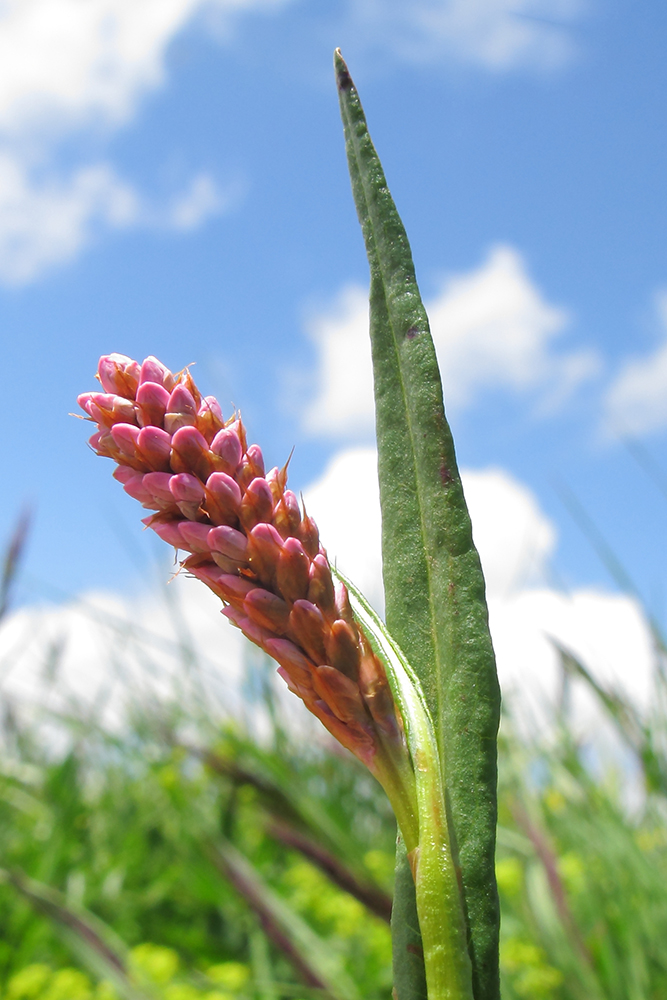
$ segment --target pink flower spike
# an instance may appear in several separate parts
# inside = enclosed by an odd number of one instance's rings
[[[186,520],[179,523],[179,531],[183,541],[181,546],[194,553],[202,553],[210,551],[208,543],[208,534],[210,529],[208,525]]]
[[[139,408],[139,423],[143,426],[155,426],[162,427],[164,417],[169,399],[169,394],[163,385],[153,382],[147,381],[138,386],[136,401]]]
[[[137,362],[121,354],[113,353],[100,358],[98,364],[98,378],[106,393],[115,393],[129,399],[134,399],[139,381],[140,367]]]
[[[175,521],[169,521],[151,520],[149,526],[163,541],[177,549],[183,549],[185,546],[179,530],[179,522]]]
[[[245,561],[247,557],[248,544],[246,536],[232,527],[223,525],[209,529],[208,544],[210,549],[234,560]]]
[[[137,440],[137,448],[141,456],[153,471],[160,472],[166,472],[170,469],[171,439],[167,433],[159,427],[148,426],[140,429]]]
[[[182,473],[171,476],[169,488],[173,496],[176,501],[185,501],[200,504],[203,502],[205,494],[203,485],[198,478],[188,473]]]
[[[114,442],[122,453],[132,458],[137,458],[137,446],[139,434],[140,433],[138,427],[125,423],[118,423],[113,426],[110,432]]]
[[[165,366],[153,356],[149,356],[143,362],[141,366],[139,379],[139,383],[152,382],[163,385],[170,393],[176,383],[176,379],[169,369]]]
[[[211,451],[221,459],[225,464],[227,472],[232,476],[238,467],[242,457],[242,450],[240,441],[236,433],[229,428],[227,428],[218,432],[213,439],[210,446]]]
[[[152,472],[145,475],[143,480],[145,488],[164,506],[170,506],[174,504],[173,496],[170,489],[170,483],[171,477],[168,473],[158,472]]]

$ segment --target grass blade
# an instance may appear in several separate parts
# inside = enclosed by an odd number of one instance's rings
[[[316,933],[267,885],[252,864],[229,841],[217,841],[212,853],[213,861],[225,877],[243,897],[257,915],[268,938],[285,954],[307,986],[324,991],[325,995],[333,1000],[359,1000],[359,993],[329,945],[318,937]]]
[[[387,625],[419,677],[434,721],[441,755],[447,766],[446,792],[462,876],[475,1000],[497,1000],[499,993],[498,954],[499,913],[494,870],[496,806],[496,738],[499,715],[499,691],[489,631],[483,579],[444,408],[440,378],[428,321],[418,290],[409,244],[368,131],[362,106],[343,59],[337,51],[335,65],[353,192],[364,236],[371,274],[370,310],[382,516],[383,562]]]

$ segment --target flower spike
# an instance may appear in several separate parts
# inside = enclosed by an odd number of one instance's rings
[[[165,542],[189,554],[181,565],[223,600],[225,616],[280,664],[279,673],[330,733],[367,765],[390,793],[399,784],[410,799],[411,766],[401,719],[382,663],[353,613],[345,584],[336,584],[315,522],[287,487],[287,465],[266,471],[260,446],[247,443],[245,428],[236,413],[226,423],[216,398],[201,396],[187,368],[175,375],[153,356],[139,363],[117,353],[100,358],[97,376],[105,392],[83,393],[78,403],[99,429],[89,441],[94,450],[118,463],[114,475],[128,494],[153,513],[144,520]]]

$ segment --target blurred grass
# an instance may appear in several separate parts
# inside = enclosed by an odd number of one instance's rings
[[[7,710],[0,734],[0,992],[2,1000],[266,1000],[328,998],[390,1000],[391,948],[387,917],[393,868],[394,822],[382,791],[350,756],[297,731],[280,709],[256,659],[246,689],[249,718],[262,715],[261,739],[211,709],[197,687],[195,647],[183,641],[182,656],[195,696],[135,708],[123,729],[110,734],[91,713],[48,718],[64,738],[45,741],[42,717]],[[497,871],[503,909],[501,961],[504,1000],[665,1000],[667,987],[667,703],[663,652],[657,643],[654,698],[644,716],[618,692],[606,689],[565,649],[559,650],[566,683],[587,685],[618,741],[606,757],[576,733],[563,707],[540,745],[515,736],[510,718],[504,718],[500,751],[500,818]]]

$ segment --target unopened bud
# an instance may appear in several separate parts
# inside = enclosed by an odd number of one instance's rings
[[[206,553],[210,551],[208,544],[208,534],[210,529],[208,525],[195,522],[193,521],[185,520],[180,522],[179,528],[180,534],[183,540],[183,547],[194,553]]]
[[[98,377],[106,393],[114,393],[129,399],[135,399],[140,373],[140,366],[137,362],[121,354],[114,353],[100,358],[98,365]]]
[[[147,426],[140,430],[137,439],[137,449],[139,455],[153,471],[166,472],[170,469],[171,443],[171,437],[161,428],[154,426]]]
[[[153,382],[162,385],[170,393],[176,383],[175,377],[169,369],[153,356],[149,356],[142,362],[139,381],[143,384],[145,382]]]
[[[210,447],[211,451],[222,461],[223,467],[221,471],[225,471],[230,475],[234,475],[240,463],[242,456],[242,452],[241,443],[237,434],[228,427],[219,431],[212,440]]]
[[[185,386],[180,383],[175,386],[171,393],[164,418],[164,428],[169,434],[174,434],[181,428],[196,425],[197,407],[194,397]]]
[[[171,440],[171,468],[178,473],[191,473],[196,475],[205,483],[211,471],[211,465],[209,458],[208,444],[202,434],[193,426],[184,426],[175,432]]]
[[[319,554],[314,558],[310,567],[310,579],[308,591],[308,600],[317,605],[328,618],[334,618],[336,610],[335,605],[335,594],[331,571],[326,556]]]
[[[122,454],[131,459],[137,459],[137,446],[139,434],[139,427],[125,423],[118,423],[111,428],[110,432],[114,442]]]
[[[209,529],[208,544],[213,553],[217,552],[233,560],[245,562],[247,557],[248,543],[246,535],[229,526],[224,525]]]
[[[139,422],[143,427],[148,426],[162,427],[164,417],[169,400],[169,393],[162,385],[154,382],[144,382],[138,386],[136,398],[137,405],[139,409]]]
[[[326,627],[323,616],[316,606],[305,600],[299,600],[294,603],[290,616],[290,631],[292,635],[317,665],[326,663],[325,643],[324,639]]]
[[[291,535],[295,535],[301,520],[301,515],[297,498],[293,492],[289,490],[285,490],[282,497],[279,501],[274,509],[273,522],[283,537],[286,538]]]
[[[247,532],[260,522],[268,522],[272,519],[273,507],[273,497],[269,486],[265,479],[257,477],[251,481],[247,488],[241,504],[240,519]]]
[[[277,569],[283,543],[280,535],[272,525],[265,523],[259,523],[251,530],[248,536],[248,559],[251,568],[259,579],[267,585],[273,585],[276,577]]]
[[[251,620],[275,633],[284,634],[287,629],[290,615],[289,608],[286,602],[276,595],[260,587],[249,591],[244,601],[244,608]]]
[[[167,473],[159,472],[152,472],[146,474],[143,478],[143,485],[159,504],[161,509],[172,509],[176,511],[174,499],[170,489],[171,476]]]
[[[188,473],[182,473],[171,477],[170,484],[170,490],[183,516],[191,521],[196,521],[200,515],[200,509],[205,497],[204,487],[198,478]],[[206,525],[207,532],[211,526]]]
[[[209,443],[212,442],[217,433],[224,427],[224,421],[220,405],[214,396],[207,396],[202,398],[196,417],[196,427],[203,435]]]
[[[291,602],[308,597],[310,577],[309,578],[310,561],[298,538],[288,537],[285,541],[280,552],[277,567],[276,580],[278,589],[285,598]]]
[[[297,529],[297,536],[302,543],[305,550],[312,560],[319,552],[319,532],[317,526],[312,518],[305,513]]]
[[[215,472],[209,476],[205,486],[206,508],[210,518],[214,525],[233,525],[237,523],[241,502],[241,491],[238,485],[232,477],[223,472]]]
[[[331,666],[340,671],[348,677],[354,680],[358,680],[361,657],[358,634],[354,628],[342,619],[338,619],[333,622],[327,639],[326,646],[327,661]]]
[[[173,521],[162,521],[158,519],[151,519],[148,526],[165,542],[177,549],[184,549],[184,542],[179,530],[179,522]]]

